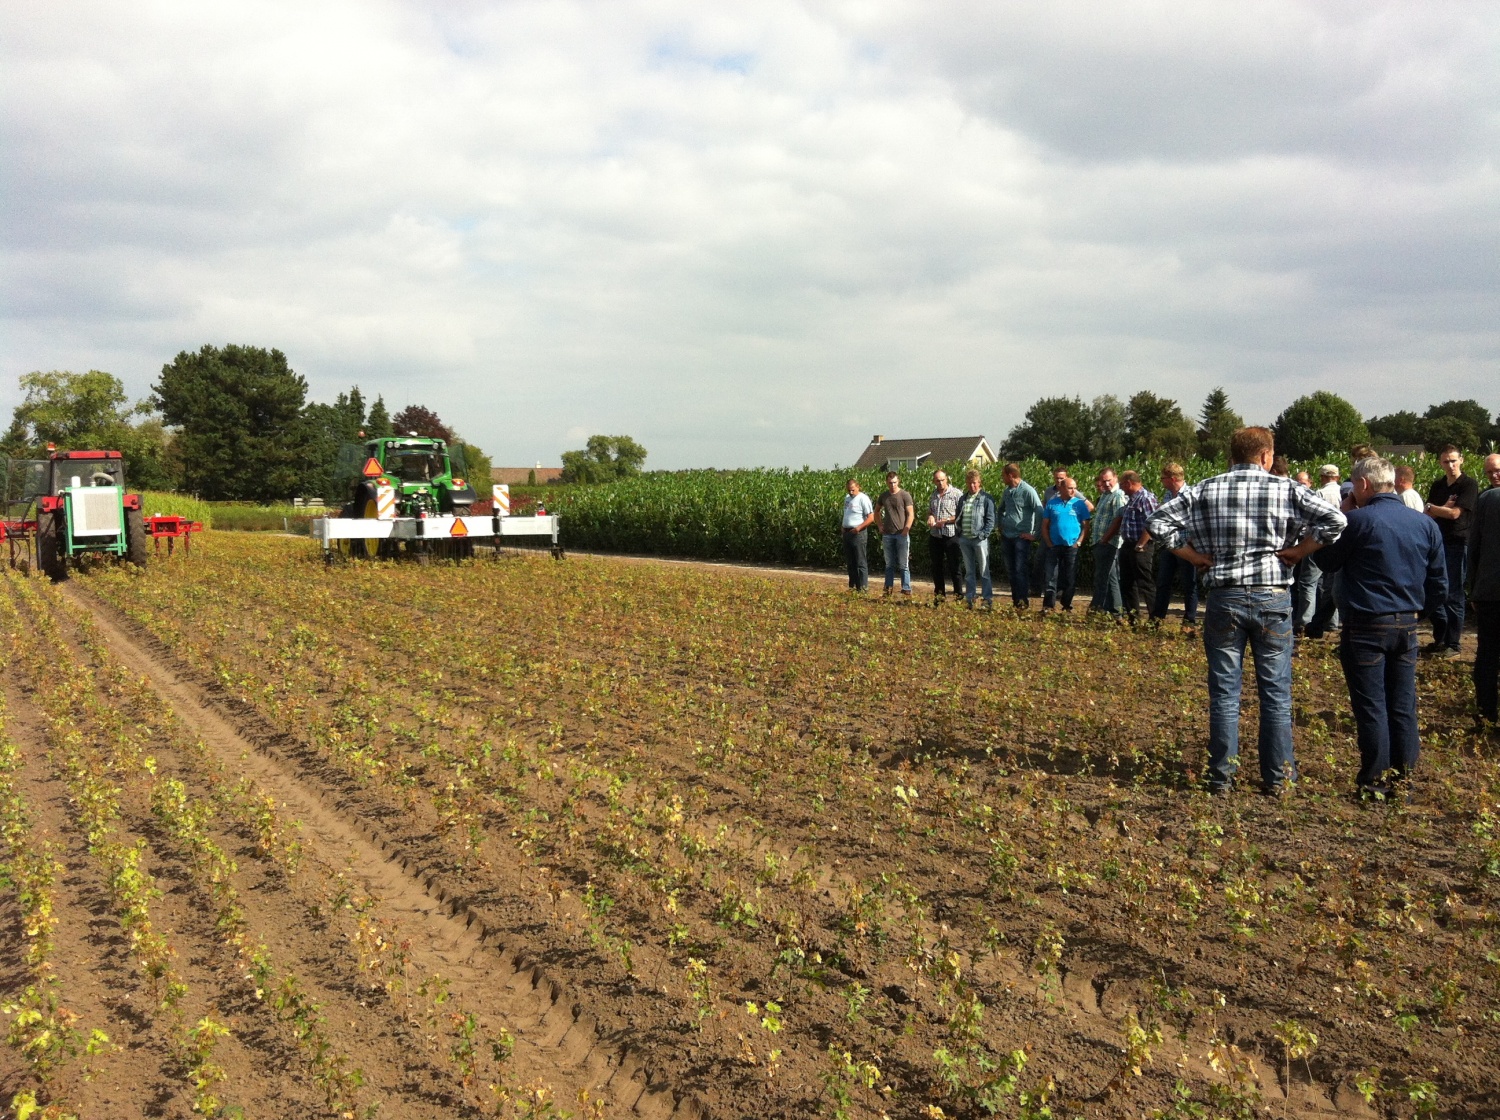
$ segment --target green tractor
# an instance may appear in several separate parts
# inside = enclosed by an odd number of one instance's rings
[[[467,517],[478,495],[464,476],[465,469],[461,449],[437,438],[410,436],[373,438],[361,444],[346,445],[341,454],[338,476],[350,481],[351,499],[341,508],[341,518],[381,520],[446,516]],[[402,541],[382,538],[378,546],[379,555],[395,555]],[[365,555],[369,547],[363,541],[351,541],[352,554]],[[419,541],[406,542],[408,549],[418,550]],[[467,552],[469,545],[454,541],[455,547]]]
[[[75,567],[89,557],[107,558],[144,567],[147,561],[147,536],[140,494],[127,493],[123,458],[119,451],[70,451],[53,453],[49,459],[35,464],[37,514],[35,536],[38,567],[54,581],[67,580],[70,565]]]

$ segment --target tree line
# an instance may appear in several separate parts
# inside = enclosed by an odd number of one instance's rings
[[[1064,464],[1086,461],[1112,462],[1137,454],[1177,459],[1227,457],[1230,434],[1245,423],[1222,387],[1211,390],[1194,421],[1175,402],[1148,391],[1137,392],[1124,401],[1106,393],[1086,403],[1079,397],[1050,397],[1037,400],[1001,444],[1005,459],[1035,459]],[[1344,451],[1356,443],[1416,445],[1433,452],[1449,444],[1471,452],[1490,451],[1500,444],[1500,419],[1474,400],[1452,400],[1430,406],[1422,416],[1410,411],[1363,418],[1354,405],[1333,392],[1318,391],[1296,399],[1272,423],[1278,452],[1300,460]]]
[[[148,399],[131,403],[120,379],[107,372],[32,372],[19,378],[23,396],[0,443],[0,454],[12,459],[44,458],[49,442],[61,449],[105,449],[122,451],[133,488],[190,492],[204,499],[270,502],[300,496],[336,501],[346,497],[336,471],[341,446],[362,439],[410,432],[447,441],[462,450],[464,467],[481,493],[489,491],[490,458],[423,405],[411,405],[391,416],[381,396],[369,405],[357,385],[328,403],[307,401],[308,386],[279,350],[237,345],[204,346],[195,352],[183,351],[165,366]]]

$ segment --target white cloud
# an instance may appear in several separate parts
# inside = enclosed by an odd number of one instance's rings
[[[1500,408],[1494,56],[1500,17],[1482,5],[1245,4],[766,4],[734,8],[641,2],[142,4],[19,5],[0,34],[5,324],[0,408],[13,403],[13,375],[35,368],[109,368],[141,394],[177,350],[234,340],[282,348],[325,400],[352,381],[392,403],[425,402],[504,462],[554,461],[584,430],[633,433],[663,466],[850,461],[870,434],[980,428],[997,440],[1040,393],[1157,389],[1193,407],[1220,382],[1246,414],[1268,418],[1302,390],[1339,388],[1370,412],[1472,395]]]

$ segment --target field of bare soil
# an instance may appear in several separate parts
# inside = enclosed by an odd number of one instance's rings
[[[1334,649],[1310,644],[1294,664],[1300,786],[1282,801],[1197,792],[1207,724],[1202,648],[1174,630],[1137,634],[1090,620],[933,610],[853,597],[824,580],[590,558],[523,555],[433,567],[375,562],[325,569],[304,540],[213,533],[190,558],[98,572],[58,588],[11,574],[0,585],[0,638],[7,653],[0,751],[0,994],[10,1046],[0,1050],[0,1105],[33,1116],[363,1116],[1170,1117],[1494,1115],[1500,1040],[1500,745],[1473,732],[1463,663],[1423,663],[1424,761],[1407,804],[1363,808],[1348,799],[1356,756]]]

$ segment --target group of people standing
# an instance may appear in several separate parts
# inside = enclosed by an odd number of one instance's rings
[[[1199,591],[1190,566],[1158,546],[1146,526],[1159,501],[1136,471],[1102,470],[1095,480],[1098,504],[1083,495],[1065,467],[1054,471],[1054,482],[1041,494],[1022,478],[1018,464],[1003,467],[1004,490],[998,501],[983,489],[979,470],[968,470],[962,491],[952,486],[945,470],[935,471],[925,519],[934,585],[933,605],[945,603],[950,593],[971,608],[993,609],[990,542],[998,530],[1001,558],[1016,609],[1030,610],[1033,577],[1041,583],[1043,611],[1073,609],[1081,548],[1091,547],[1094,561],[1094,591],[1091,608],[1135,623],[1143,611],[1151,621],[1166,617],[1174,585],[1182,588],[1187,628],[1196,626]],[[917,521],[917,504],[893,470],[886,475],[886,489],[872,502],[853,477],[847,481],[842,525],[850,588],[863,591],[868,589],[867,532],[874,526],[881,535],[885,564],[885,594],[911,597],[910,538]],[[1184,468],[1172,462],[1161,470],[1163,500],[1174,498],[1185,486]],[[1033,572],[1037,547],[1041,571]]]
[[[1159,500],[1135,471],[1101,471],[1095,480],[1097,503],[1083,497],[1065,468],[1041,495],[1008,463],[999,502],[983,490],[979,471],[968,470],[961,492],[938,470],[926,517],[937,605],[959,590],[960,567],[966,605],[992,605],[989,541],[997,529],[1015,607],[1029,610],[1033,548],[1042,549],[1043,610],[1072,608],[1080,548],[1094,549],[1094,609],[1134,622],[1143,610],[1151,621],[1165,617],[1174,585],[1183,588],[1185,628],[1196,628],[1200,585],[1204,596],[1210,726],[1206,786],[1214,794],[1235,788],[1245,650],[1253,652],[1259,701],[1260,791],[1277,797],[1297,778],[1292,738],[1291,660],[1296,638],[1337,628],[1361,757],[1356,796],[1375,801],[1398,795],[1419,754],[1416,682],[1418,620],[1426,614],[1434,630],[1426,653],[1450,657],[1463,636],[1465,589],[1478,615],[1474,692],[1480,718],[1495,724],[1500,655],[1500,454],[1486,458],[1487,491],[1462,474],[1462,455],[1448,447],[1438,454],[1444,473],[1422,502],[1412,491],[1412,474],[1362,447],[1348,483],[1327,467],[1319,489],[1305,476],[1291,478],[1266,428],[1249,427],[1233,433],[1230,470],[1189,487],[1177,463],[1162,468]],[[866,532],[878,524],[886,560],[885,594],[912,595],[908,554],[918,506],[892,471],[877,502],[848,479],[842,525],[851,589],[867,590]]]

